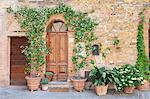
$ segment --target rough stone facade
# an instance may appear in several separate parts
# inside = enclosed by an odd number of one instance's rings
[[[73,9],[78,11],[87,12],[89,17],[98,21],[99,25],[96,27],[95,32],[98,35],[99,39],[96,43],[100,44],[102,45],[101,49],[103,49],[103,52],[107,53],[106,58],[102,57],[102,54],[99,55],[94,57],[97,63],[108,67],[112,67],[127,63],[131,64],[135,64],[137,56],[136,44],[137,28],[139,20],[138,16],[139,12],[141,12],[144,7],[147,7],[147,10],[145,12],[145,19],[144,34],[145,40],[146,50],[148,57],[149,47],[149,37],[148,32],[150,16],[150,0],[61,0],[63,1],[68,5],[70,5]],[[21,2],[17,2],[17,0],[2,0],[0,2],[0,55],[0,86],[8,86],[10,81],[10,37],[15,36],[25,36],[25,33],[21,32],[13,32],[16,31],[22,31],[19,26],[18,24],[13,17],[13,16],[7,14],[6,9],[6,8],[10,6],[10,5],[19,4],[22,6],[35,7],[45,6],[50,7],[54,7],[58,5],[58,0],[18,0]],[[118,37],[119,41],[120,41],[119,45],[120,49],[116,49],[112,44],[114,37]],[[74,38],[70,35],[69,39],[70,44],[69,49],[71,50],[73,47]],[[70,64],[72,64],[71,59],[72,52],[70,51],[68,54],[69,58],[70,56],[69,63]],[[71,69],[69,69],[70,75],[72,71],[72,67],[68,67]],[[104,49],[109,48],[110,50],[105,51],[107,50]]]

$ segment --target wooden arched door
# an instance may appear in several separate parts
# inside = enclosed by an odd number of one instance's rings
[[[65,22],[59,21],[55,21],[51,23],[47,28],[47,43],[50,48],[51,48],[51,52],[47,57],[47,66],[46,71],[50,71],[54,72],[54,76],[53,80],[57,80],[62,81],[67,80],[67,75],[68,59],[68,43],[67,32],[67,28],[65,24],[63,23]]]

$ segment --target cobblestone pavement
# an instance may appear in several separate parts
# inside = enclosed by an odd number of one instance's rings
[[[150,99],[150,91],[140,91],[134,90],[136,91],[132,94],[115,93],[113,92],[115,91],[109,90],[109,91],[107,95],[105,96],[97,96],[94,91],[95,90],[86,90],[83,92],[76,92],[73,90],[72,90],[68,92],[52,92],[38,91],[32,92],[32,93],[28,91],[26,87],[4,87],[6,88],[0,87],[0,99]]]

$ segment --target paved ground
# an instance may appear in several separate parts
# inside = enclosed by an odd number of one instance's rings
[[[97,96],[94,91],[95,90],[87,90],[83,92],[76,92],[71,90],[70,92],[50,92],[40,91],[36,91],[32,93],[27,90],[26,87],[10,87],[4,88],[0,87],[0,99],[150,99],[150,91],[141,92],[136,90],[133,94],[129,94],[129,95],[121,93],[122,94],[116,93],[115,93],[111,90],[110,89],[108,95],[104,96]]]

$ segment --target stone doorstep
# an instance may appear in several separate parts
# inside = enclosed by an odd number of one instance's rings
[[[49,88],[48,91],[51,92],[69,92],[69,88]]]
[[[69,92],[70,87],[71,89],[71,84],[69,82],[55,81],[51,81],[53,82],[49,82],[49,87],[48,91],[51,92]]]
[[[48,83],[50,84],[48,85],[68,85],[70,83],[66,81],[52,81]]]

